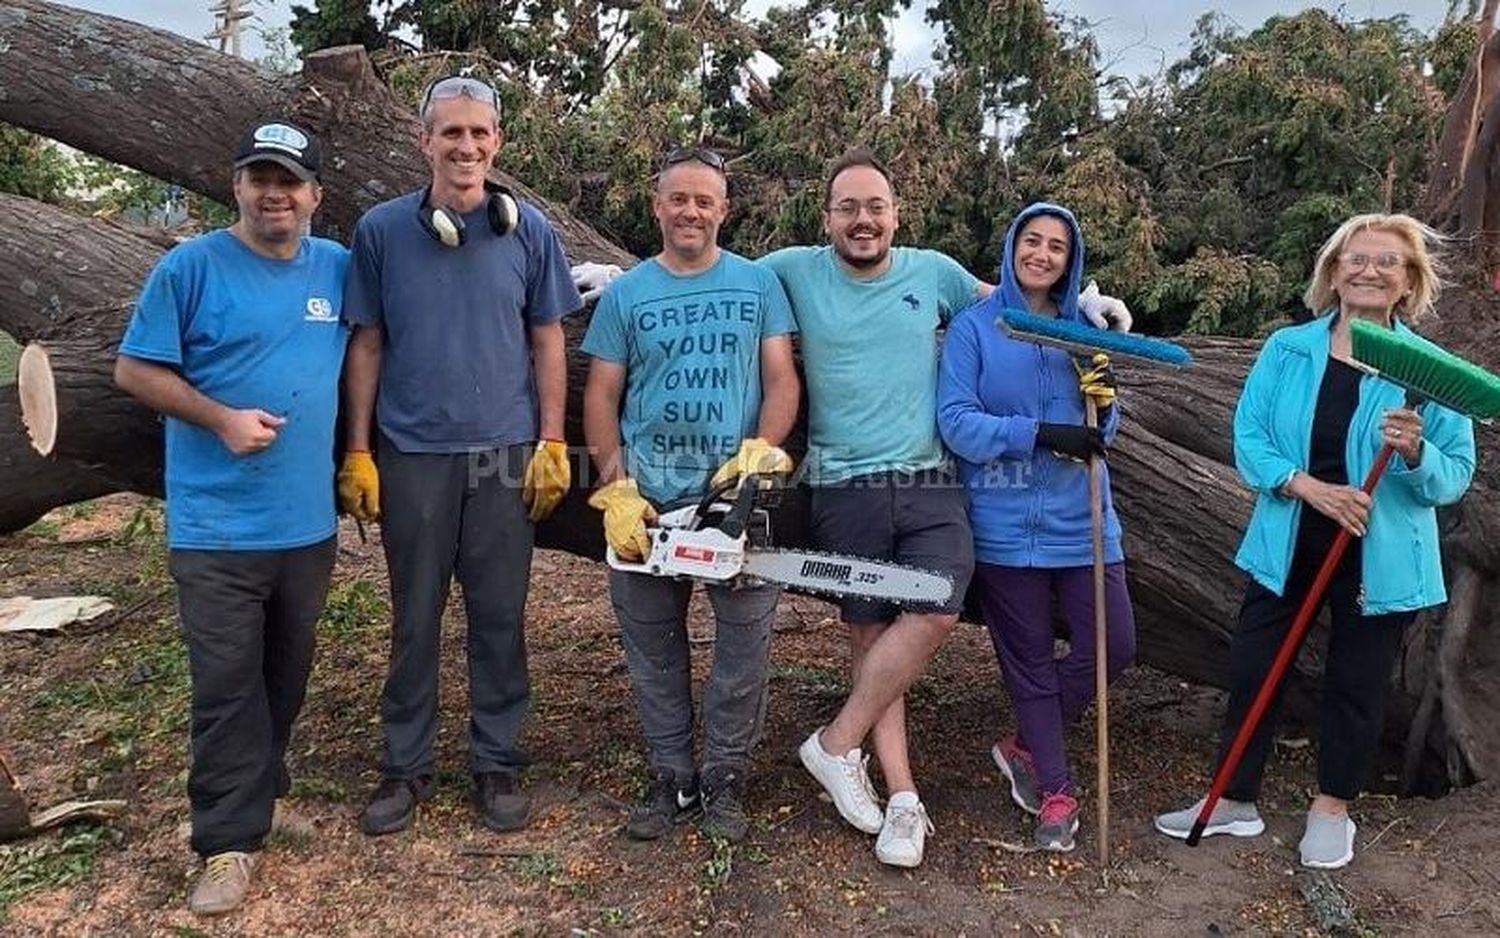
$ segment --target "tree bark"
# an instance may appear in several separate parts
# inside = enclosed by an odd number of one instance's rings
[[[376,78],[362,52],[343,49],[313,55],[300,79],[279,78],[165,33],[32,0],[0,0],[0,40],[9,50],[0,60],[0,118],[225,199],[231,146],[244,127],[259,118],[287,112],[325,138],[328,168],[322,223],[329,233],[347,235],[359,213],[376,201],[422,185],[426,171],[413,146],[414,122]],[[1120,366],[1125,427],[1111,458],[1140,630],[1141,660],[1194,680],[1224,683],[1228,640],[1244,581],[1231,564],[1251,501],[1232,467],[1229,427],[1234,401],[1257,348],[1253,342],[1209,338],[1192,342],[1199,364],[1181,373]],[[159,490],[160,445],[155,423],[117,401],[106,379],[108,357],[143,275],[159,256],[160,247],[128,232],[20,200],[0,197],[0,329],[49,349],[56,377],[60,460],[40,460],[24,442],[10,397],[0,400],[0,522],[33,513],[41,500],[60,505],[119,487]],[[1487,464],[1465,502],[1444,514],[1444,549],[1456,595],[1450,607],[1424,617],[1407,637],[1390,726],[1410,787],[1428,790],[1500,773],[1500,681],[1500,630],[1494,629],[1496,573],[1500,563],[1500,472]],[[1436,339],[1481,361],[1500,352],[1500,321],[1481,293],[1459,288],[1446,294]],[[598,519],[578,486],[538,533],[538,545],[598,558],[603,553]],[[632,259],[560,209],[536,200],[558,225],[572,259],[629,263]],[[579,445],[584,359],[579,347],[586,316],[566,321],[570,353],[569,440]],[[1311,701],[1322,658],[1316,636],[1291,678],[1292,709]],[[806,542],[805,493],[793,491],[778,515],[778,539],[787,545]],[[582,483],[591,476],[579,446],[574,478]],[[1487,430],[1480,449],[1493,452],[1495,434]]]
[[[1427,186],[1418,212],[1436,228],[1473,239],[1474,258],[1486,270],[1494,270],[1496,221],[1500,221],[1500,192],[1493,188],[1497,156],[1494,144],[1500,121],[1500,34],[1494,34],[1491,23],[1481,27],[1481,41],[1448,109],[1432,161]],[[1492,15],[1491,3],[1484,8]]]
[[[416,145],[419,123],[376,75],[363,48],[352,46],[323,50],[308,57],[299,76],[281,76],[176,35],[124,20],[37,0],[0,0],[0,89],[0,119],[233,205],[230,167],[240,136],[257,121],[287,116],[316,133],[323,147],[326,197],[316,223],[320,232],[346,242],[358,217],[375,204],[425,185],[430,172]],[[499,171],[491,175],[542,210],[557,230],[571,259],[628,265],[635,259],[562,209],[548,203],[518,181]]]

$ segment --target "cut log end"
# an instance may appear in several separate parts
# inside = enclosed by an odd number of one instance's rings
[[[41,343],[30,343],[23,351],[18,363],[17,388],[21,406],[21,415],[33,448],[43,456],[51,455],[56,443],[58,426],[56,386],[49,357]]]

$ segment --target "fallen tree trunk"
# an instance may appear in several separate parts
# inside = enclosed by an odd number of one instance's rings
[[[430,171],[415,144],[419,123],[376,75],[363,48],[352,46],[323,50],[307,57],[301,75],[282,76],[172,33],[40,0],[0,0],[0,89],[0,119],[233,205],[230,167],[239,136],[256,121],[288,115],[317,134],[323,146],[325,198],[316,223],[320,231],[346,242],[357,218],[376,203],[424,186]],[[492,175],[547,213],[572,259],[628,265],[635,259],[564,210],[539,197],[521,182],[498,171]]]
[[[356,50],[330,50],[310,58],[300,79],[279,78],[165,33],[32,0],[0,1],[0,39],[10,50],[0,60],[0,118],[222,198],[227,196],[229,148],[242,126],[268,114],[291,112],[327,140],[329,171],[322,223],[332,233],[346,233],[359,212],[380,199],[420,185],[426,174],[412,144],[413,124]],[[1204,340],[1192,343],[1201,363],[1182,373],[1121,369],[1126,425],[1112,460],[1140,626],[1141,660],[1196,680],[1223,683],[1228,639],[1242,583],[1231,561],[1251,501],[1230,466],[1229,415],[1256,345],[1244,340]],[[148,488],[159,475],[160,448],[152,426],[124,409],[105,419],[107,345],[117,338],[140,277],[160,253],[149,241],[104,233],[100,222],[71,219],[54,209],[0,199],[0,260],[8,240],[30,239],[0,271],[0,328],[35,343],[62,367],[51,378],[58,445],[70,458],[50,463],[60,471],[55,504],[77,500],[76,473],[92,484]],[[1456,596],[1451,608],[1426,617],[1409,633],[1391,723],[1393,738],[1407,746],[1400,764],[1412,789],[1430,790],[1500,773],[1499,649],[1493,626],[1500,523],[1493,495],[1500,477],[1488,464],[1472,495],[1444,518],[1446,549]],[[557,514],[538,530],[538,544],[598,558],[602,551],[598,519],[576,487]],[[1498,348],[1494,315],[1479,295],[1452,290],[1444,308],[1466,329],[1439,338],[1461,352]],[[572,259],[630,263],[632,259],[556,207],[540,203],[560,226]],[[570,353],[569,440],[579,444],[583,358],[577,347],[587,319],[575,316],[566,323]],[[87,243],[108,236],[112,276],[88,276],[68,267]],[[1321,660],[1317,638],[1292,679],[1293,707],[1312,698]],[[794,493],[779,515],[778,534],[785,544],[805,539],[802,495]],[[0,452],[30,448],[0,408]],[[86,95],[85,112],[111,114],[106,126],[82,119],[69,95]],[[11,499],[12,483],[0,454],[0,504]],[[18,262],[27,249],[49,260],[41,271]],[[575,479],[590,477],[580,446]],[[209,85],[216,89],[212,108],[197,99]],[[113,465],[127,451],[138,465]]]

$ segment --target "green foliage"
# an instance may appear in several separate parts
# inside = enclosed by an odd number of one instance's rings
[[[70,187],[77,183],[76,168],[72,161],[53,143],[33,133],[0,123],[0,191],[43,201],[56,202],[62,199]]]
[[[21,348],[9,334],[0,331],[0,389],[14,384],[16,380],[16,371],[20,354]]]
[[[1463,77],[1478,48],[1479,21],[1471,15],[1465,18],[1449,17],[1437,31],[1427,49],[1427,56],[1432,68],[1432,83],[1444,97],[1451,100],[1457,93]]]
[[[10,905],[33,891],[63,887],[87,878],[104,848],[113,842],[113,834],[107,826],[79,825],[59,834],[35,841],[0,846],[0,926],[8,919]]]
[[[317,627],[319,631],[342,642],[383,626],[389,621],[389,609],[383,591],[371,580],[361,578],[352,580],[342,580],[333,584],[329,592]]]
[[[1272,18],[1246,33],[1212,13],[1199,20],[1188,52],[1158,79],[1100,81],[1098,47],[1088,24],[1038,0],[927,0],[922,11],[938,33],[933,66],[916,76],[892,74],[891,22],[912,0],[789,0],[751,19],[744,0],[373,0],[322,0],[295,8],[289,39],[302,53],[348,41],[383,50],[377,60],[392,88],[412,104],[431,79],[463,70],[500,87],[506,140],[500,165],[639,256],[658,249],[650,180],[664,151],[687,142],[714,146],[729,154],[732,212],[721,241],[745,255],[822,239],[822,181],[825,165],[854,144],[869,145],[894,168],[901,207],[900,241],[942,249],[985,278],[993,278],[1003,232],[1016,211],[1038,198],[1067,203],[1085,226],[1089,275],[1131,303],[1144,330],[1250,333],[1295,310],[1316,248],[1340,220],[1357,211],[1411,209],[1419,197],[1441,118],[1475,52],[1477,1],[1455,0],[1442,27],[1424,36],[1403,17],[1353,22],[1316,10]],[[0,185],[25,185],[62,197],[73,172],[106,210],[161,204],[163,184],[85,162],[70,170],[22,135],[1,138]],[[198,203],[196,215],[227,223],[228,210]],[[273,64],[295,56],[271,41]]]
[[[375,49],[384,43],[384,33],[371,13],[369,3],[364,0],[319,0],[312,9],[295,3],[291,7],[292,17],[289,32],[290,41],[305,55],[310,52],[339,45],[356,44]]]

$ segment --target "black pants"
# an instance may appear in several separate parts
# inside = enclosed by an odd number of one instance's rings
[[[274,800],[287,792],[291,783],[284,759],[293,723],[301,708],[314,654],[316,621],[323,609],[335,555],[334,538],[307,547],[280,551],[223,551],[171,550],[169,564],[178,588],[181,623],[187,648],[192,687],[191,750],[188,789],[191,806],[192,848],[203,857],[227,851],[259,850],[270,828]]]
[[[513,772],[527,764],[517,740],[531,700],[523,624],[534,533],[522,500],[522,474],[534,447],[521,444],[468,454],[404,454],[382,436],[379,451],[382,492],[382,533],[390,580],[393,616],[391,664],[383,690],[382,715],[386,741],[383,774],[390,779],[434,775],[434,747],[438,724],[440,623],[454,575],[462,586],[467,620],[471,766],[474,772]]]
[[[1324,673],[1319,738],[1318,773],[1320,793],[1347,800],[1355,798],[1363,786],[1378,744],[1390,675],[1404,628],[1415,618],[1415,612],[1362,616],[1358,602],[1361,582],[1357,542],[1349,545],[1355,561],[1341,565],[1322,601],[1331,608],[1331,626]],[[1279,597],[1252,580],[1247,589],[1230,652],[1231,688],[1220,752],[1222,760],[1271,665],[1325,553],[1324,545],[1299,545],[1283,597]],[[1282,696],[1279,690],[1250,741],[1224,796],[1237,801],[1257,801]]]

